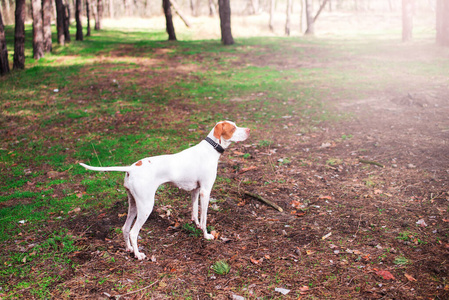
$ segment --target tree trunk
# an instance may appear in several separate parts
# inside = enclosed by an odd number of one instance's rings
[[[5,9],[3,11],[3,17],[5,21],[6,25],[7,24],[11,21],[10,10],[11,10],[10,8],[10,4],[8,0],[7,0],[3,2],[5,3]]]
[[[196,17],[200,14],[198,12],[199,10],[199,0],[189,0],[190,4],[191,12],[192,16]]]
[[[216,12],[216,8],[213,0],[209,0],[209,16],[212,17],[214,16]]]
[[[42,10],[42,4],[41,0],[32,0],[31,3],[33,23],[33,55],[34,59],[38,60],[44,56],[43,32],[42,15],[43,17]]]
[[[190,23],[181,11],[178,5],[175,0],[169,0],[171,5],[170,9],[170,11],[172,7],[173,8],[175,12],[181,19],[185,24],[187,27],[191,27]]]
[[[8,59],[8,55],[6,41],[4,27],[1,11],[0,12],[0,76],[7,75],[10,71]]]
[[[56,23],[57,31],[58,43],[62,46],[66,45],[65,44],[64,25],[64,6],[62,0],[55,0],[57,17],[57,25]]]
[[[275,0],[270,0],[270,10],[269,27],[270,31],[274,31],[274,21],[275,5]]]
[[[436,12],[436,41],[438,45],[442,46],[449,47],[449,2],[445,0],[439,0],[437,1]]]
[[[231,27],[231,15],[230,0],[220,0],[218,1],[219,5],[220,24],[221,26],[221,38],[224,45],[230,45],[234,44],[234,40],[232,36]]]
[[[51,0],[43,0],[42,2],[43,8],[42,6],[43,24],[43,43],[44,53],[48,53],[52,51],[52,42],[51,21],[51,15],[52,13]]]
[[[129,0],[124,0],[125,11],[124,14],[126,16],[131,16],[132,14],[132,2]]]
[[[301,4],[300,12],[299,25],[300,33],[303,33],[306,26],[306,17],[305,4],[305,0],[300,0],[300,6]]]
[[[252,0],[250,1],[253,13],[253,14],[257,14],[259,11],[259,1],[257,0]]]
[[[70,26],[70,8],[68,4],[66,5],[64,5],[64,16],[63,14],[64,32],[65,42],[69,43],[71,41],[69,28]]]
[[[305,34],[309,34],[312,35],[315,33],[314,28],[314,24],[312,14],[312,0],[305,0],[305,4],[306,20],[307,28],[305,32]]]
[[[16,0],[15,21],[15,35],[14,50],[13,65],[13,69],[24,69],[25,65],[25,28],[24,24],[25,18],[25,0]]]
[[[114,18],[115,11],[114,10],[113,0],[109,0],[109,16],[111,19]],[[146,0],[146,6],[148,7],[149,0]]]
[[[413,19],[413,0],[402,0],[402,41],[405,42],[409,41],[412,39]]]
[[[314,35],[314,25],[318,18],[328,1],[329,0],[324,0],[321,4],[319,9],[314,17],[312,19],[312,4],[311,6],[312,0],[307,0],[305,1],[306,5],[306,11],[307,25],[307,29],[305,33],[306,34]]]
[[[103,5],[102,1],[104,0],[97,0],[97,11],[95,21],[95,25],[94,29],[97,30],[101,30],[101,21],[103,10]]]
[[[172,18],[171,5],[170,0],[163,0],[163,8],[166,20],[166,30],[168,34],[169,37],[168,40],[173,41],[177,40],[176,38],[175,31]]]
[[[81,17],[82,4],[82,0],[76,0],[75,18],[76,22],[76,40],[78,41],[82,41],[83,39],[83,34],[82,30],[83,30],[82,26]]]
[[[286,20],[285,30],[285,34],[289,36],[290,34],[290,22],[291,16],[292,4],[292,0],[287,0]]]
[[[91,36],[90,19],[90,1],[88,0],[85,1],[86,9],[87,25],[87,31],[86,36]]]

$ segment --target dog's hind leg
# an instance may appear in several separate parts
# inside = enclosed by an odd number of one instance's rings
[[[151,213],[153,209],[154,205],[154,200],[156,189],[146,190],[144,193],[135,193],[134,197],[137,209],[137,217],[135,222],[129,234],[129,238],[136,258],[140,260],[145,259],[146,255],[143,253],[139,252],[137,241],[139,232]],[[142,191],[143,188],[138,190]]]
[[[127,189],[128,199],[128,211],[127,218],[123,227],[122,228],[123,235],[125,242],[126,247],[126,251],[131,252],[134,250],[130,242],[130,229],[133,222],[137,215],[137,208],[136,203],[134,197],[131,192]]]

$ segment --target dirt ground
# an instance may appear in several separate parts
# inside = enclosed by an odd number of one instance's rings
[[[327,99],[332,108],[351,115],[343,121],[320,123],[316,130],[300,133],[295,116],[286,116],[254,130],[251,141],[231,147],[219,164],[219,175],[232,181],[232,185],[220,184],[212,194],[219,202],[211,204],[208,222],[217,231],[218,239],[209,242],[193,235],[182,226],[190,220],[188,206],[158,206],[141,231],[139,243],[150,260],[138,261],[125,252],[121,235],[114,230],[121,227],[126,217],[126,199],[120,199],[113,208],[69,219],[65,225],[78,239],[76,245],[85,250],[73,253],[72,260],[79,265],[71,274],[63,274],[66,279],[64,285],[74,295],[86,298],[159,299],[176,298],[205,299],[277,298],[296,299],[447,299],[449,295],[448,273],[449,269],[448,155],[449,113],[447,85],[413,86],[408,93],[399,93],[393,89],[383,91],[367,98],[351,100]],[[218,260],[227,260],[232,270],[226,275],[216,275],[210,267]],[[247,195],[245,191],[252,192],[272,201],[284,209],[280,212]],[[264,135],[264,126],[276,128],[268,138]],[[122,295],[116,291],[127,286],[131,292]],[[272,144],[261,147],[257,141],[272,140]],[[239,157],[240,153],[250,153],[250,160]],[[174,191],[176,197],[188,197],[186,193]],[[242,119],[246,112],[235,112]]]
[[[325,105],[350,116],[339,121],[324,121],[311,130],[303,131],[296,125],[305,122],[296,116],[286,116],[254,129],[249,141],[231,147],[222,158],[218,171],[220,176],[229,179],[215,186],[212,197],[218,200],[210,205],[208,223],[218,232],[217,240],[210,241],[194,236],[182,226],[191,220],[188,205],[157,206],[140,233],[139,244],[149,260],[138,261],[125,251],[120,229],[126,218],[127,207],[126,198],[118,199],[114,207],[94,212],[83,212],[56,225],[67,228],[76,238],[76,245],[80,250],[69,255],[76,268],[61,270],[61,282],[55,283],[53,298],[101,299],[250,299],[449,299],[449,197],[448,182],[449,94],[447,81],[422,82],[418,79],[396,90],[394,86],[360,99],[323,99]],[[210,267],[219,260],[226,260],[232,268],[227,275],[217,275]],[[246,190],[278,204],[284,211],[278,211],[247,194]],[[239,57],[235,63],[276,64],[274,54],[271,60],[250,61],[248,57]],[[234,111],[230,106],[228,114],[243,120],[251,111]],[[186,111],[186,105],[175,101],[169,105],[175,111]],[[173,197],[189,197],[185,192],[173,190]],[[350,65],[362,63],[363,57],[352,57]],[[302,66],[283,65],[280,59],[278,68],[283,69]],[[242,158],[241,153],[249,153],[251,158]],[[188,109],[202,109],[190,103]],[[269,126],[271,134],[267,137],[265,133]],[[273,141],[265,146],[261,141]]]

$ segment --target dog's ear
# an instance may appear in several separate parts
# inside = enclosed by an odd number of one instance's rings
[[[224,139],[229,140],[232,136],[236,130],[236,127],[230,123],[226,122],[224,122],[223,125],[222,135]]]
[[[214,134],[213,132],[214,137],[221,141],[221,137],[223,130],[224,123],[221,123],[217,124],[214,128]]]

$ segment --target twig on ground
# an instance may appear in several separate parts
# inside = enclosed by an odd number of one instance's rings
[[[244,194],[248,196],[252,197],[274,208],[280,212],[283,212],[283,209],[279,206],[271,201],[266,199],[259,195],[245,191]]]
[[[118,299],[122,297],[127,296],[132,294],[137,293],[144,290],[149,288],[153,286],[154,285],[160,281],[158,280],[157,280],[151,284],[140,289],[135,291],[130,292],[125,294],[112,296],[113,297],[116,299]]]
[[[366,164],[369,164],[379,166],[379,167],[383,168],[386,167],[382,164],[378,162],[372,161],[367,160],[359,159],[359,162]]]

